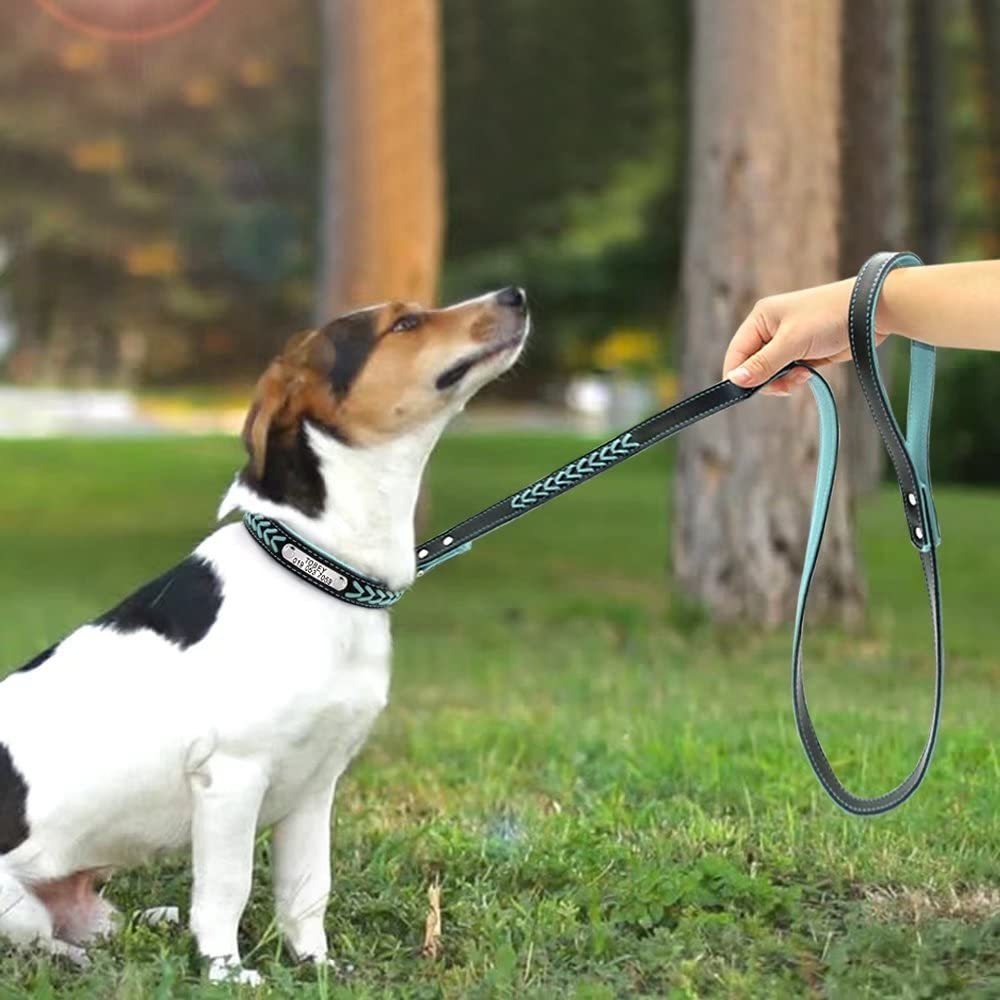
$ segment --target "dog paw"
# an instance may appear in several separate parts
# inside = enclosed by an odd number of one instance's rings
[[[45,949],[51,956],[64,958],[80,969],[87,969],[91,964],[86,952],[83,948],[60,940],[53,940],[45,944]]]
[[[134,917],[135,922],[146,926],[153,927],[168,925],[180,925],[180,912],[177,906],[158,906],[135,912]]]
[[[299,961],[303,963],[310,963],[318,969],[325,969],[329,974],[341,979],[346,979],[352,976],[356,970],[353,963],[339,961],[327,955],[306,956]]]
[[[120,914],[116,908],[102,896],[92,910],[91,920],[86,932],[80,939],[80,943],[86,943],[115,936],[120,932],[123,922]]]
[[[210,982],[236,984],[257,987],[263,984],[263,977],[254,970],[244,968],[239,962],[226,957],[211,959],[207,976]]]

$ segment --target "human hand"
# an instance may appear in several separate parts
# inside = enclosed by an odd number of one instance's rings
[[[741,387],[757,386],[790,362],[802,359],[815,367],[851,360],[848,336],[848,310],[854,280],[847,280],[767,297],[759,300],[732,338],[726,353],[723,367],[724,377]],[[769,384],[762,392],[774,395],[786,395],[806,382],[810,372],[800,368]],[[880,344],[887,334],[876,333],[876,341]]]

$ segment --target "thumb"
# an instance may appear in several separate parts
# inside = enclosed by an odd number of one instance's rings
[[[755,387],[766,381],[795,358],[786,345],[775,337],[754,354],[744,360],[740,366],[727,373],[726,378],[741,387]]]

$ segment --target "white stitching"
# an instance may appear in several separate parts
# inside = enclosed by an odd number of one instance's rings
[[[876,294],[880,289],[887,271],[899,266],[901,254],[892,254],[882,265],[876,275],[869,293],[865,311],[866,317],[866,334],[873,326],[873,314]],[[892,452],[892,448],[886,447],[897,473],[897,478],[905,480],[911,489],[915,485],[908,467],[900,469]],[[874,394],[885,416],[886,426],[891,430],[895,430],[895,421],[889,412],[882,392]],[[873,373],[875,368],[873,339],[865,336],[865,344],[866,358]],[[852,343],[857,346],[853,333],[853,307],[854,297],[852,294],[852,309],[850,314],[852,337]],[[866,385],[862,381],[862,387],[870,409],[872,405]],[[871,416],[877,421],[874,411]],[[861,274],[857,282],[860,284]]]
[[[510,502],[522,493],[544,482],[551,472],[514,493],[505,497],[486,508],[467,518],[438,535],[423,543],[421,547],[432,549],[433,556],[433,546],[448,534],[457,535],[464,526],[488,514],[492,511]],[[667,417],[681,406],[687,405],[704,396],[725,387],[728,383],[722,382],[709,387],[648,418],[630,429],[630,433],[636,433],[653,422]],[[491,523],[476,533],[470,538],[462,541],[473,541],[509,520],[511,518],[505,518],[495,523]],[[613,442],[617,439],[610,439],[567,464],[564,468],[574,464]],[[660,439],[655,437],[641,444],[641,450]],[[726,405],[744,400],[749,397],[745,395],[728,401]],[[582,482],[603,470],[597,470],[584,476],[579,482]],[[713,409],[697,416],[693,419],[697,420],[715,411]],[[678,425],[678,430],[688,422]]]
[[[793,684],[793,703],[797,720],[801,722],[800,731],[801,741],[817,777],[831,798],[845,810],[868,815],[885,811],[900,804],[916,791],[926,775],[937,739],[940,717],[943,686],[943,661],[940,649],[939,602],[935,600],[930,577],[936,577],[936,562],[932,549],[920,556],[927,599],[932,611],[935,659],[935,692],[930,731],[918,761],[909,774],[891,790],[879,796],[868,798],[859,797],[850,792],[837,777],[815,729],[808,708],[802,656],[805,616],[816,560],[811,567],[801,617],[797,622],[794,640]],[[799,696],[801,692],[802,712],[799,712]],[[818,556],[822,542],[822,535],[816,551]]]
[[[916,478],[910,466],[911,461],[903,443],[894,419],[889,412],[883,394],[876,391],[875,396],[885,416],[887,432],[892,444],[879,432],[905,497],[907,492],[917,492]],[[900,265],[903,254],[894,252],[882,264],[872,283],[866,306],[866,333],[874,327],[873,316],[876,293],[880,290],[886,272]],[[854,311],[857,295],[866,271],[878,255],[874,255],[863,266],[852,290],[849,313],[849,338],[854,358],[860,354],[860,341],[855,332]],[[859,378],[863,394],[874,422],[879,430],[879,419],[876,415],[869,389],[864,380]],[[874,375],[875,367],[873,337],[865,336],[865,359]],[[914,527],[923,526],[924,516],[922,507],[918,507],[913,513],[914,517]],[[904,517],[911,532],[911,510],[904,502]],[[901,465],[894,453],[897,449],[907,458]]]
[[[725,401],[674,426],[668,428],[641,444],[640,450],[644,450],[667,436],[671,436],[690,424],[698,421],[716,412],[749,398],[746,394]],[[521,516],[525,511],[519,509],[510,512],[502,518],[489,523],[470,537],[462,540],[464,542],[471,542],[496,529],[509,521]],[[461,526],[507,502],[524,491],[520,490],[479,513],[455,526],[446,533],[457,534]],[[710,392],[718,390],[723,383],[711,387],[683,401],[685,405]],[[635,431],[651,422],[667,415],[675,408],[673,407],[658,414],[634,428]],[[576,485],[580,485],[606,470],[609,466],[604,469],[595,470],[584,475]],[[554,494],[541,500],[530,509],[534,509],[567,491],[563,490],[558,494]],[[538,480],[526,489],[531,488],[538,483],[544,482],[544,478]],[[627,458],[639,453],[633,451]],[[426,548],[432,543],[425,543]]]
[[[928,601],[931,607],[935,647],[935,697],[930,731],[918,761],[906,778],[888,792],[874,798],[861,798],[850,793],[836,775],[823,748],[808,709],[802,654],[805,616],[815,563],[811,567],[794,641],[793,683],[794,705],[803,745],[815,773],[831,798],[844,809],[866,815],[882,812],[906,800],[919,786],[927,772],[935,744],[940,717],[943,673],[940,632],[938,621],[940,610],[930,578],[936,575],[936,562],[931,548],[928,553],[921,553],[922,574]],[[875,277],[866,305],[866,334],[872,325],[875,295],[887,270],[898,265],[902,255],[894,254],[884,262]],[[859,353],[855,331],[854,312],[858,291],[873,256],[862,267],[852,291],[849,313],[849,337],[853,355],[857,358]],[[897,473],[897,478],[911,484],[914,491],[916,487],[908,466],[904,466],[906,474],[901,474],[891,448],[886,447]],[[866,384],[859,379],[872,419],[878,422]],[[865,348],[870,367],[874,371],[872,338],[866,336]],[[882,394],[878,392],[877,397],[891,429],[895,429]],[[816,551],[818,555],[822,540],[822,534]],[[910,459],[905,447],[901,450]]]
[[[932,620],[935,642],[935,694],[930,731],[918,761],[909,774],[891,790],[876,797],[864,798],[853,795],[836,776],[817,734],[808,709],[802,662],[802,639],[805,610],[808,600],[808,591],[795,641],[795,663],[796,697],[801,690],[805,736],[801,739],[814,772],[828,793],[841,808],[859,813],[870,814],[886,811],[884,807],[894,808],[912,795],[922,782],[928,770],[936,741],[940,718],[943,670],[941,657],[939,653],[938,604],[933,597],[927,567],[921,557],[922,573],[929,603],[932,609]],[[825,776],[813,752],[814,748],[830,777]],[[798,717],[798,697],[794,698],[794,706]],[[897,794],[902,788],[906,791],[897,800]],[[933,549],[928,553],[933,559]]]

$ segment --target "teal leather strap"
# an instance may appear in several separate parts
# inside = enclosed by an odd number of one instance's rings
[[[793,701],[798,732],[810,763],[824,789],[839,806],[853,815],[872,816],[896,808],[918,789],[928,770],[938,735],[943,693],[944,665],[939,577],[936,556],[940,535],[931,489],[929,466],[929,431],[934,378],[934,348],[916,342],[912,347],[906,438],[901,434],[890,405],[880,373],[876,351],[875,316],[879,294],[887,275],[896,267],[920,265],[920,259],[913,254],[880,253],[872,257],[861,270],[853,290],[848,319],[850,341],[855,369],[871,414],[893,466],[900,490],[909,538],[918,551],[927,591],[933,632],[935,663],[934,699],[927,740],[914,768],[898,786],[879,796],[865,797],[849,792],[836,775],[818,737],[806,701],[802,660],[802,643],[805,611],[826,517],[836,461],[836,445],[821,428],[820,454],[813,514],[799,594],[793,638],[792,667]],[[810,380],[819,408],[837,414],[830,393],[814,378]]]

